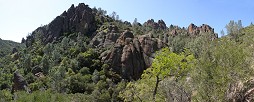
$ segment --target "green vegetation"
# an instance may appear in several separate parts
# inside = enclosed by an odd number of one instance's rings
[[[6,55],[11,54],[13,52],[13,48],[17,49],[18,50],[22,48],[23,47],[25,46],[19,43],[7,40],[4,40],[0,39],[0,49],[1,47],[0,52],[0,58],[5,56]]]
[[[123,91],[122,95],[121,95],[124,99],[126,101],[163,101],[167,98],[168,98],[162,91],[163,89],[160,90],[161,86],[161,83],[164,83],[164,81],[169,80],[176,83],[176,84],[180,84],[181,82],[186,81],[186,78],[189,77],[188,74],[195,64],[195,60],[194,56],[186,52],[189,52],[187,51],[182,53],[178,55],[178,54],[169,51],[168,48],[165,48],[158,52],[157,51],[157,55],[154,60],[152,67],[147,69],[142,75],[142,79],[136,82],[129,82],[126,88],[127,90]]]
[[[220,38],[214,38],[214,33],[210,32],[201,32],[197,35],[192,35],[184,28],[172,25],[167,29],[156,28],[150,25],[142,25],[135,19],[133,23],[123,22],[115,12],[108,16],[105,10],[93,8],[97,29],[94,33],[103,32],[107,34],[112,24],[118,28],[118,34],[128,29],[134,33],[136,38],[144,34],[149,34],[153,39],[157,39],[165,41],[165,47],[154,53],[154,58],[151,66],[144,71],[140,79],[136,80],[128,79],[122,79],[119,73],[114,72],[108,63],[102,61],[101,54],[114,47],[104,48],[100,48],[92,47],[89,43],[92,39],[91,34],[82,34],[78,32],[64,32],[59,39],[49,43],[44,44],[42,33],[37,32],[33,41],[28,41],[26,46],[12,42],[0,40],[0,101],[28,102],[26,101],[37,102],[77,102],[81,101],[96,102],[116,102],[120,101],[131,102],[148,102],[152,101],[161,102],[187,102],[191,101],[198,102],[213,102],[242,101],[251,100],[253,97],[253,88],[254,84],[253,79],[254,71],[253,67],[254,63],[253,49],[254,37],[254,26],[242,27],[241,21],[236,22],[232,21],[226,26],[228,34]],[[14,72],[17,71],[23,76],[27,83],[26,90],[14,90]],[[12,48],[17,48],[17,51],[12,51]],[[173,30],[177,30],[177,34],[173,33]]]

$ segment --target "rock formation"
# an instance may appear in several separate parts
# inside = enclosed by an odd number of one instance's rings
[[[122,33],[122,34],[117,40],[117,41],[114,47],[111,51],[107,56],[108,58],[104,59],[106,60],[110,63],[113,70],[120,74],[124,79],[135,79],[139,78],[141,74],[145,68],[145,63],[141,47],[139,42],[130,31],[126,31]]]
[[[92,9],[88,7],[88,5],[83,4],[85,3],[81,3],[76,7],[75,8],[73,4],[68,10],[63,12],[61,15],[56,17],[52,22],[47,25],[38,28],[31,34],[33,35],[28,36],[26,40],[26,45],[29,46],[33,43],[35,37],[38,32],[41,37],[42,35],[42,39],[41,40],[46,44],[53,41],[58,39],[59,37],[65,33],[69,33],[80,32],[83,34],[91,35],[96,29],[95,19],[95,15],[93,14]]]
[[[188,28],[187,29],[178,27],[179,26],[174,26],[172,25],[168,28],[170,28],[169,33],[172,36],[177,36],[179,34],[187,34],[188,36],[195,37],[203,34],[204,33],[208,33],[212,34],[211,37],[211,39],[215,39],[219,37],[218,36],[217,33],[214,33],[214,28],[213,28],[206,24],[203,24],[200,26],[199,27],[192,23],[188,26]]]
[[[150,38],[152,37],[148,35],[144,35],[139,37],[138,38],[134,37],[133,33],[127,30],[117,39],[117,40],[114,46],[107,55],[102,58],[104,61],[110,64],[114,71],[121,75],[123,79],[136,79],[140,78],[141,75],[144,70],[150,66],[151,66],[152,58],[152,53],[153,53],[157,50],[162,47],[162,42],[155,38]]]
[[[201,33],[202,32],[207,32],[214,33],[214,29],[208,25],[204,24],[201,25],[203,26],[198,27],[195,25],[191,23],[188,27],[188,33],[191,35],[197,35]]]
[[[149,26],[153,28],[154,29],[160,29],[164,30],[168,28],[167,27],[164,21],[162,20],[158,20],[158,22],[154,22],[154,21],[155,20],[151,19],[149,20],[142,25],[147,26]]]
[[[39,39],[45,45],[52,42],[54,43],[58,41],[72,33],[77,33],[85,35],[91,38],[91,40],[85,42],[99,51],[104,52],[100,56],[102,59],[102,61],[108,63],[114,71],[121,75],[125,79],[137,79],[141,77],[142,72],[152,64],[152,60],[155,52],[168,44],[169,36],[176,36],[179,34],[191,36],[195,36],[201,34],[202,32],[206,32],[214,34],[214,29],[208,25],[204,24],[202,26],[198,27],[192,23],[187,29],[176,26],[170,25],[169,30],[168,28],[163,20],[159,20],[156,22],[152,19],[149,20],[142,25],[139,23],[137,23],[138,26],[136,30],[146,35],[138,35],[134,36],[130,30],[132,25],[128,22],[115,21],[108,16],[99,13],[90,8],[83,3],[81,3],[77,6],[72,5],[68,10],[63,12],[61,15],[56,17],[52,22],[47,25],[37,28],[32,34],[28,36],[26,40],[21,42],[25,42],[26,46],[31,46],[35,41]],[[33,74],[41,73],[41,69],[35,67],[33,70]],[[121,32],[125,29],[130,29],[123,32]]]
[[[90,42],[90,44],[94,47],[99,48],[101,47],[106,48],[111,46],[114,45],[114,44],[120,35],[119,30],[118,32],[118,27],[114,25],[110,25],[109,27],[105,27],[104,29],[104,26],[100,27],[104,30],[107,30],[105,31],[101,31],[96,34]]]
[[[27,86],[27,83],[23,76],[17,71],[14,72],[14,77],[13,82],[14,82],[12,90],[14,92],[18,90],[26,90],[28,93],[30,91]]]

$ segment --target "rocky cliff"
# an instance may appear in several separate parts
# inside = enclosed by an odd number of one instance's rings
[[[162,42],[159,40],[155,38],[151,38],[151,36],[147,35],[143,35],[138,37],[134,37],[133,33],[127,30],[123,32],[114,45],[114,47],[110,50],[108,54],[102,58],[106,63],[110,63],[110,65],[113,69],[115,71],[121,75],[124,79],[136,79],[140,78],[141,75],[144,70],[150,66],[153,58],[152,57],[152,53],[154,53],[154,52],[162,47]]]
[[[150,66],[151,66],[155,51],[157,51],[163,47],[166,47],[169,41],[168,37],[170,36],[174,37],[180,34],[186,34],[193,37],[199,35],[204,32],[210,33],[216,35],[213,28],[208,25],[204,24],[199,27],[191,23],[187,29],[174,26],[167,27],[163,20],[159,20],[156,22],[152,19],[149,20],[142,25],[139,23],[138,27],[134,28],[130,23],[126,21],[116,20],[107,15],[97,12],[101,12],[98,10],[92,9],[83,3],[81,3],[77,6],[72,5],[68,10],[63,12],[61,15],[56,17],[52,22],[47,25],[37,28],[32,34],[28,36],[24,43],[26,43],[27,47],[31,46],[35,41],[35,39],[38,39],[45,45],[52,42],[60,42],[63,37],[68,37],[68,34],[74,33],[78,33],[84,35],[89,38],[88,44],[90,48],[97,49],[104,52],[100,56],[102,62],[110,65],[111,69],[117,73],[125,79],[138,79],[141,75],[144,70]],[[133,34],[134,30],[137,30],[134,32],[138,32],[141,34]],[[215,35],[214,38],[218,38]]]
[[[37,37],[36,34],[39,34],[41,38],[41,39],[44,43],[45,44],[52,42],[55,40],[57,40],[66,33],[70,33],[81,32],[82,34],[86,34],[89,36],[96,30],[95,17],[95,16],[92,11],[92,9],[83,3],[80,3],[79,5],[75,7],[73,4],[68,10],[63,12],[61,15],[56,17],[52,22],[47,25],[37,28],[31,35],[27,37],[26,41],[26,45],[29,46],[33,43],[35,38]]]

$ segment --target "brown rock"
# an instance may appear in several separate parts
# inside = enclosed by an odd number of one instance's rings
[[[142,54],[142,52],[139,52],[136,47],[132,44],[128,44],[130,45],[125,45],[123,49],[123,52],[121,58],[122,68],[123,78],[128,78],[132,79],[130,78],[136,79],[140,78],[141,75],[143,71],[144,70],[146,69],[144,58]]]
[[[68,12],[64,11],[60,16],[58,16],[50,23],[49,24],[38,28],[32,33],[31,37],[28,36],[26,40],[27,44],[27,46],[31,46],[31,42],[32,44],[34,40],[34,36],[38,33],[42,34],[43,38],[42,41],[46,44],[53,41],[58,39],[64,33],[68,33],[81,32],[82,34],[86,34],[89,36],[96,30],[95,17],[95,16],[92,11],[92,9],[88,7],[88,5],[83,4],[85,3],[81,3],[76,7],[75,8],[73,4],[71,7],[66,11]]]
[[[162,41],[154,38],[151,38],[151,35],[143,35],[137,38],[134,38],[134,36],[130,31],[126,30],[117,40],[117,41],[114,46],[109,53],[105,56],[105,53],[102,54],[106,57],[102,57],[102,59],[110,64],[112,69],[119,74],[125,79],[133,79],[135,80],[141,77],[141,75],[145,69],[151,66],[152,60],[152,56],[155,51],[161,48],[163,44]]]
[[[204,24],[201,25],[203,26],[198,27],[195,25],[191,23],[188,27],[188,33],[191,35],[198,35],[202,32],[207,32],[214,33],[214,29],[208,25]]]
[[[171,32],[172,37],[173,36],[177,36],[178,34],[176,29],[173,29]]]
[[[118,29],[118,27],[113,25],[111,25],[107,28],[105,29],[108,29],[108,32],[106,32],[102,31],[96,34],[90,42],[90,46],[91,44],[92,46],[97,48],[101,47],[105,48],[110,47],[113,45],[114,45],[114,44],[120,35],[118,32],[119,32]]]
[[[139,79],[142,73],[146,68],[144,59],[142,49],[139,42],[130,31],[126,30],[126,31],[122,33],[122,34],[117,40],[117,42],[114,47],[106,57],[104,57],[105,61],[109,62],[114,71],[115,71],[123,77],[121,78],[128,79]]]
[[[158,43],[162,43],[159,39],[155,38],[152,38],[151,35],[147,34],[145,35],[139,36],[138,38],[142,48],[145,54],[149,55],[148,56],[152,55],[150,54],[153,53],[161,48],[160,44],[159,46]]]
[[[167,27],[164,21],[162,20],[158,20],[159,29],[160,28],[164,30],[168,28]]]
[[[119,36],[121,34],[117,33],[110,33],[100,32],[90,41],[90,45],[92,45],[94,47],[99,48],[101,47],[106,48],[111,46],[114,45],[114,44]]]
[[[27,85],[27,83],[23,76],[17,71],[14,72],[14,77],[13,82],[14,82],[12,90],[14,92],[20,90],[24,90],[29,91]]]
[[[134,37],[133,33],[128,30],[127,30],[123,32],[121,36],[117,39],[116,43],[121,45],[125,45],[125,40],[128,38],[132,38],[130,39],[134,38]]]
[[[153,28],[154,29],[160,29],[164,30],[168,28],[167,27],[164,21],[162,20],[158,20],[158,24],[156,21],[155,23],[153,19],[151,19],[144,23],[144,26],[149,26]]]
[[[197,29],[197,26],[192,23],[188,26],[188,32],[191,33],[191,34],[196,33]]]

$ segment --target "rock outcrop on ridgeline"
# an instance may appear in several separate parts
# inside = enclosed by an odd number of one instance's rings
[[[38,34],[41,36],[41,40],[42,40],[44,44],[46,44],[55,40],[56,40],[65,33],[71,33],[80,32],[83,34],[92,35],[92,31],[93,33],[96,29],[95,19],[95,15],[93,13],[92,9],[83,3],[80,3],[76,8],[73,4],[67,11],[64,11],[61,15],[56,17],[52,22],[47,25],[37,28],[31,35],[27,37],[26,41],[25,41],[27,46],[32,46],[30,45],[34,42],[34,38],[39,35],[35,35]]]
[[[142,25],[145,26],[149,26],[153,28],[154,29],[160,29],[164,30],[168,28],[167,27],[164,21],[162,20],[158,20],[158,22],[156,22],[152,19],[149,20]]]
[[[203,24],[199,27],[198,27],[192,23],[188,26],[188,33],[191,35],[197,35],[201,33],[202,32],[207,32],[214,33],[214,29],[208,25],[207,24]]]
[[[85,47],[90,47],[98,51],[103,52],[100,56],[102,58],[102,62],[108,63],[115,72],[119,74],[125,79],[139,79],[143,71],[147,68],[151,66],[155,51],[157,51],[168,44],[175,37],[179,35],[183,35],[187,37],[195,37],[203,33],[209,33],[214,34],[211,38],[217,38],[213,28],[208,25],[204,24],[199,27],[191,23],[188,28],[183,28],[176,26],[170,25],[168,28],[163,20],[159,20],[156,22],[152,19],[149,20],[142,25],[136,21],[136,27],[132,28],[131,23],[126,21],[116,20],[107,15],[105,15],[103,10],[92,9],[83,3],[81,3],[77,6],[72,5],[68,10],[63,12],[61,15],[56,17],[52,22],[47,25],[37,28],[31,35],[27,36],[26,40],[22,40],[28,47],[32,45],[36,41],[41,41],[45,45],[52,42],[55,43],[59,43],[63,37],[67,37],[75,39],[75,34],[82,34],[86,36],[91,41],[86,41],[87,46]],[[33,75],[42,72],[34,69]],[[135,36],[131,31],[131,30],[137,34]],[[123,32],[126,28],[127,30]]]
[[[217,33],[214,32],[214,28],[213,28],[210,26],[206,24],[202,24],[201,26],[196,26],[195,24],[191,23],[188,27],[187,29],[183,27],[184,28],[179,28],[181,27],[171,25],[169,28],[170,28],[169,30],[169,34],[174,37],[180,34],[187,34],[187,35],[192,37],[196,37],[205,33],[209,33],[211,34],[211,38],[214,39],[218,38],[218,37]]]

